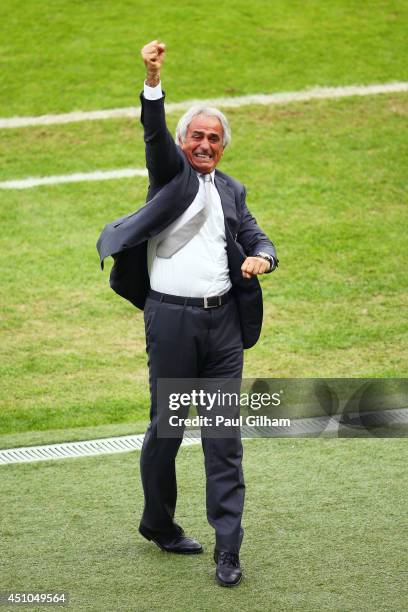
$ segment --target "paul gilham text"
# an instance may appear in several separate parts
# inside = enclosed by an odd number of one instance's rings
[[[169,417],[169,425],[175,427],[179,427],[183,426],[188,427],[238,427],[246,426],[255,427],[290,427],[291,423],[290,419],[286,418],[271,418],[264,415],[241,415],[236,418],[228,418],[221,415],[218,415],[214,417],[202,416],[197,416],[189,418],[185,417],[178,417],[176,414]]]

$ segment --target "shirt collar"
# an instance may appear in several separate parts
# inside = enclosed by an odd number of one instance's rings
[[[211,181],[214,186],[215,182],[215,169],[210,173],[209,173],[211,177]],[[196,171],[196,173],[198,177],[199,178],[205,175]]]

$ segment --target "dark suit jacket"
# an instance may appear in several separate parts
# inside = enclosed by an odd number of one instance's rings
[[[164,98],[150,102],[141,95],[142,109],[141,121],[144,127],[144,136],[146,147],[146,158],[150,181],[146,204],[134,212],[106,225],[97,243],[102,269],[104,259],[112,254],[115,261],[110,276],[110,284],[113,290],[143,310],[149,287],[149,278],[147,268],[147,240],[159,233],[183,213],[195,198],[199,188],[197,175],[167,129],[164,110]],[[260,228],[246,207],[244,186],[228,175],[215,170],[215,183],[219,193],[224,214],[229,270],[240,318],[244,348],[252,347],[259,337],[262,323],[262,292],[257,278],[242,279],[241,266],[246,256],[262,251],[276,257],[274,246]]]

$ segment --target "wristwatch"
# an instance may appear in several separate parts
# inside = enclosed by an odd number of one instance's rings
[[[265,252],[260,251],[262,252],[259,252],[254,256],[262,258],[270,262],[270,269],[265,273],[269,273],[271,272],[277,267],[278,263],[276,259],[276,258]]]

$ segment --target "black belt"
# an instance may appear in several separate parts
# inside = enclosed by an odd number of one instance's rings
[[[156,301],[189,306],[196,306],[208,309],[221,306],[227,303],[230,298],[230,291],[220,296],[216,296],[200,298],[178,296],[161,293],[151,289],[149,289],[148,297]]]

